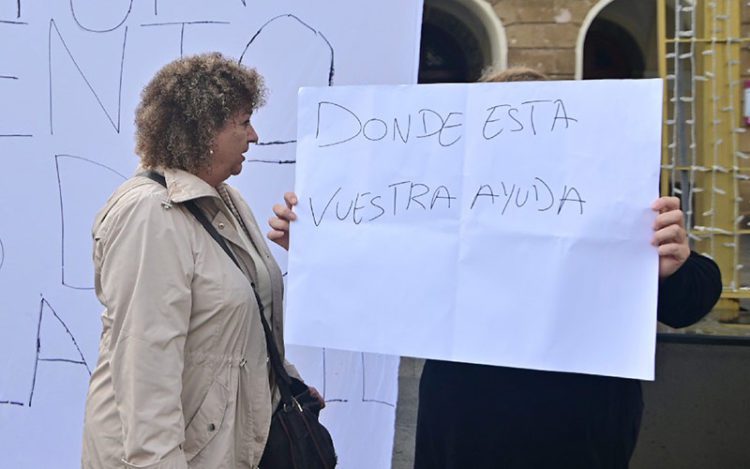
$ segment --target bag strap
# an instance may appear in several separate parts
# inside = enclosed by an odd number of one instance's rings
[[[284,367],[282,360],[271,330],[265,317],[263,304],[258,294],[254,283],[251,280],[250,284],[258,306],[261,321],[266,339],[267,350],[274,374],[277,378],[282,401],[286,405],[292,405],[295,401],[291,389],[291,379]],[[240,264],[222,236],[217,231],[197,205],[194,200],[188,200],[182,203],[201,224],[213,239],[217,242],[238,268],[242,271]],[[138,174],[138,176],[148,177],[166,188],[166,181],[164,177],[154,171],[149,170]]]

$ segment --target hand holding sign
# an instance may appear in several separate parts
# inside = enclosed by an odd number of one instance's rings
[[[661,197],[652,204],[652,209],[658,213],[654,225],[654,233],[652,244],[658,247],[659,259],[659,277],[664,278],[669,276],[679,269],[689,256],[690,252],[687,235],[684,226],[684,214],[680,209],[680,200],[676,197]]]
[[[287,192],[284,196],[284,200],[285,204],[277,204],[273,206],[273,211],[276,216],[269,219],[268,223],[272,230],[267,233],[268,239],[274,242],[286,250],[289,250],[289,234],[290,222],[296,220],[296,215],[292,209],[297,203],[297,196],[292,192]]]

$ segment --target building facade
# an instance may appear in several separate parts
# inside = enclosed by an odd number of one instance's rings
[[[750,297],[750,249],[750,138],[746,131],[750,121],[750,105],[745,112],[744,90],[750,86],[748,35],[750,31],[750,6],[739,0],[425,0],[420,65],[420,83],[476,81],[486,68],[502,69],[514,65],[530,66],[546,73],[553,79],[596,79],[663,78],[665,85],[662,180],[661,193],[681,196],[693,248],[715,259],[722,269],[725,291],[717,314],[726,322],[741,320],[739,312]]]

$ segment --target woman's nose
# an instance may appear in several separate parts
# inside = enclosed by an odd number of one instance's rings
[[[259,139],[258,135],[252,124],[250,124],[248,130],[248,141],[252,143],[256,143],[260,140]]]

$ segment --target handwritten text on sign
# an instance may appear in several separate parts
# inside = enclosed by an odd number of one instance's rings
[[[411,139],[431,139],[441,147],[452,147],[462,139],[464,130],[464,112],[450,110],[445,114],[433,109],[420,109],[416,112],[410,112],[404,117],[370,117],[365,119],[343,105],[328,101],[319,101],[317,107],[315,141],[319,148],[345,144],[359,138],[372,142],[387,140],[407,145]],[[432,210],[438,207],[458,209],[456,189],[441,185],[433,187],[422,182],[405,180],[393,182],[373,192],[368,191],[345,194],[341,185],[319,204],[309,197],[309,207],[315,225],[319,226],[326,218],[351,221],[355,224],[374,221],[385,215],[395,215],[413,209]],[[489,140],[497,138],[505,131],[530,133],[564,131],[578,120],[569,115],[562,99],[525,101],[511,104],[498,104],[487,107],[481,131],[482,139]],[[579,203],[578,210],[582,214],[584,201],[575,186],[563,186],[556,193],[544,179],[536,177],[527,183],[503,181],[493,184],[480,184],[471,198],[469,209],[474,209],[478,202],[497,203],[502,215],[509,207],[522,208],[528,204],[530,209],[560,214],[566,202],[573,201]]]
[[[650,204],[657,196],[660,126],[661,83],[657,80],[560,82],[303,89],[299,94],[298,141],[296,189],[300,202],[291,245],[288,295],[289,341],[303,344],[530,368],[644,378],[652,377],[656,294],[656,255],[650,244]]]

